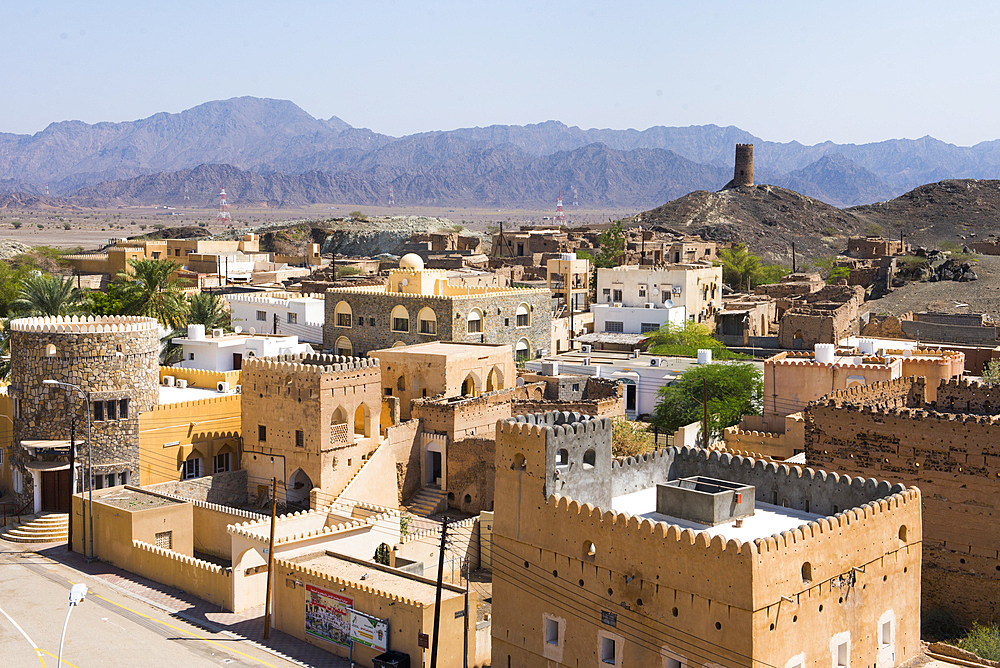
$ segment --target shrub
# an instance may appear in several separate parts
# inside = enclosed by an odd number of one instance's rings
[[[829,275],[826,280],[827,284],[834,284],[841,279],[847,279],[850,274],[850,267],[836,267],[831,270]]]
[[[975,654],[981,658],[993,661],[1000,661],[1000,627],[994,625],[986,626],[976,623],[970,631],[957,642],[958,647]]]
[[[646,428],[644,424],[630,421],[623,417],[612,417],[612,451],[614,457],[635,457],[651,451],[655,449],[654,436]]]
[[[884,227],[882,225],[875,223],[869,223],[866,227],[866,236],[872,236],[883,237],[885,233]]]
[[[722,342],[713,337],[710,329],[705,325],[686,320],[683,325],[668,323],[664,324],[659,330],[650,334],[650,343],[649,352],[658,355],[684,357],[696,357],[698,349],[709,349],[713,351],[713,358],[718,360],[741,359],[746,356],[731,352]]]
[[[22,227],[23,223],[20,221],[12,221],[12,225],[14,229],[19,229]]]

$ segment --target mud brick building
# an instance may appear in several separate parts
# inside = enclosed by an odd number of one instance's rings
[[[913,488],[700,450],[670,448],[635,459],[611,458],[611,422],[570,413],[549,413],[508,419],[497,424],[496,491],[492,552],[494,574],[492,666],[780,666],[900,666],[919,655],[920,492]]]
[[[328,289],[326,293],[326,313],[324,329],[324,349],[340,355],[363,355],[372,350],[433,341],[504,344],[509,345],[518,359],[530,359],[551,347],[552,299],[549,289],[450,286],[445,269],[425,269],[421,257],[411,254],[401,258],[399,269],[390,271],[388,285]]]
[[[909,377],[830,393],[806,409],[806,457],[809,465],[826,467],[854,475],[877,478],[920,487],[923,503],[923,613],[944,609],[964,623],[995,619],[1000,589],[1000,388],[983,386],[963,380],[943,382],[936,388],[936,402],[927,401],[925,378]]]
[[[86,402],[77,391],[42,383],[47,379],[77,385],[89,396],[92,445],[91,458],[96,485],[110,486],[139,480],[139,414],[158,405],[158,365],[159,343],[157,324],[153,318],[126,316],[77,318],[73,317],[37,317],[14,320],[10,324],[11,382],[9,390],[13,411],[12,486],[19,505],[33,500],[34,512],[45,510],[69,511],[70,476],[82,481],[79,463],[88,459]],[[69,471],[70,439],[74,423],[78,472]]]

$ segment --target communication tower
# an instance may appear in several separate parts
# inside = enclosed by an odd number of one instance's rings
[[[558,224],[564,224],[566,219],[563,209],[563,202],[561,194],[561,190],[557,200],[557,208],[555,218],[555,222]]]
[[[44,196],[49,198],[50,194],[49,185],[45,183],[44,190]]]
[[[223,185],[219,194],[220,200],[218,212],[215,223],[220,224],[231,223],[232,221],[225,189]]]
[[[188,185],[186,182],[183,187],[183,195],[182,200],[185,202],[189,202],[190,198],[188,190]]]
[[[579,206],[578,197],[578,190],[576,186],[572,187],[573,195],[573,203],[572,201],[573,206]]]
[[[389,187],[389,191],[388,202],[389,206],[395,206],[394,191],[393,187],[390,183]]]

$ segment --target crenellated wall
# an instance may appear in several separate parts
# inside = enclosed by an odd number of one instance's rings
[[[137,540],[132,540],[133,552],[129,571],[158,583],[179,589],[227,610],[233,610],[233,578],[232,569],[221,566],[170,550],[165,549]]]
[[[1000,519],[1000,416],[947,411],[954,399],[955,410],[982,411],[995,400],[997,390],[964,381],[939,384],[937,405],[914,401],[923,379],[910,379],[914,392],[906,391],[907,379],[900,379],[888,394],[875,388],[833,393],[806,409],[806,456],[809,464],[920,487],[922,493],[924,537],[923,604],[925,611],[945,608],[964,624],[989,617],[1000,597]],[[904,402],[913,407],[895,408]]]

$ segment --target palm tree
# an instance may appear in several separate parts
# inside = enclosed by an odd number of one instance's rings
[[[21,286],[16,298],[11,304],[11,311],[26,316],[53,316],[68,315],[80,310],[79,304],[83,298],[83,294],[81,290],[73,286],[73,277],[67,277],[64,282],[61,276],[37,274],[26,279]]]
[[[125,315],[138,315],[156,318],[165,327],[176,328],[186,322],[187,301],[179,280],[171,279],[171,275],[181,266],[176,263],[168,260],[138,259],[128,259],[132,272],[131,276],[124,272],[119,273],[118,278],[122,285],[123,311]]]
[[[226,329],[230,327],[231,321],[231,315],[222,299],[217,294],[200,292],[190,296],[186,318],[187,325],[200,324],[205,326],[206,330],[221,328]],[[161,338],[160,353],[161,364],[170,365],[179,361],[182,353],[182,346],[172,343],[172,338],[185,338],[187,334],[187,326],[182,329],[172,330]]]

